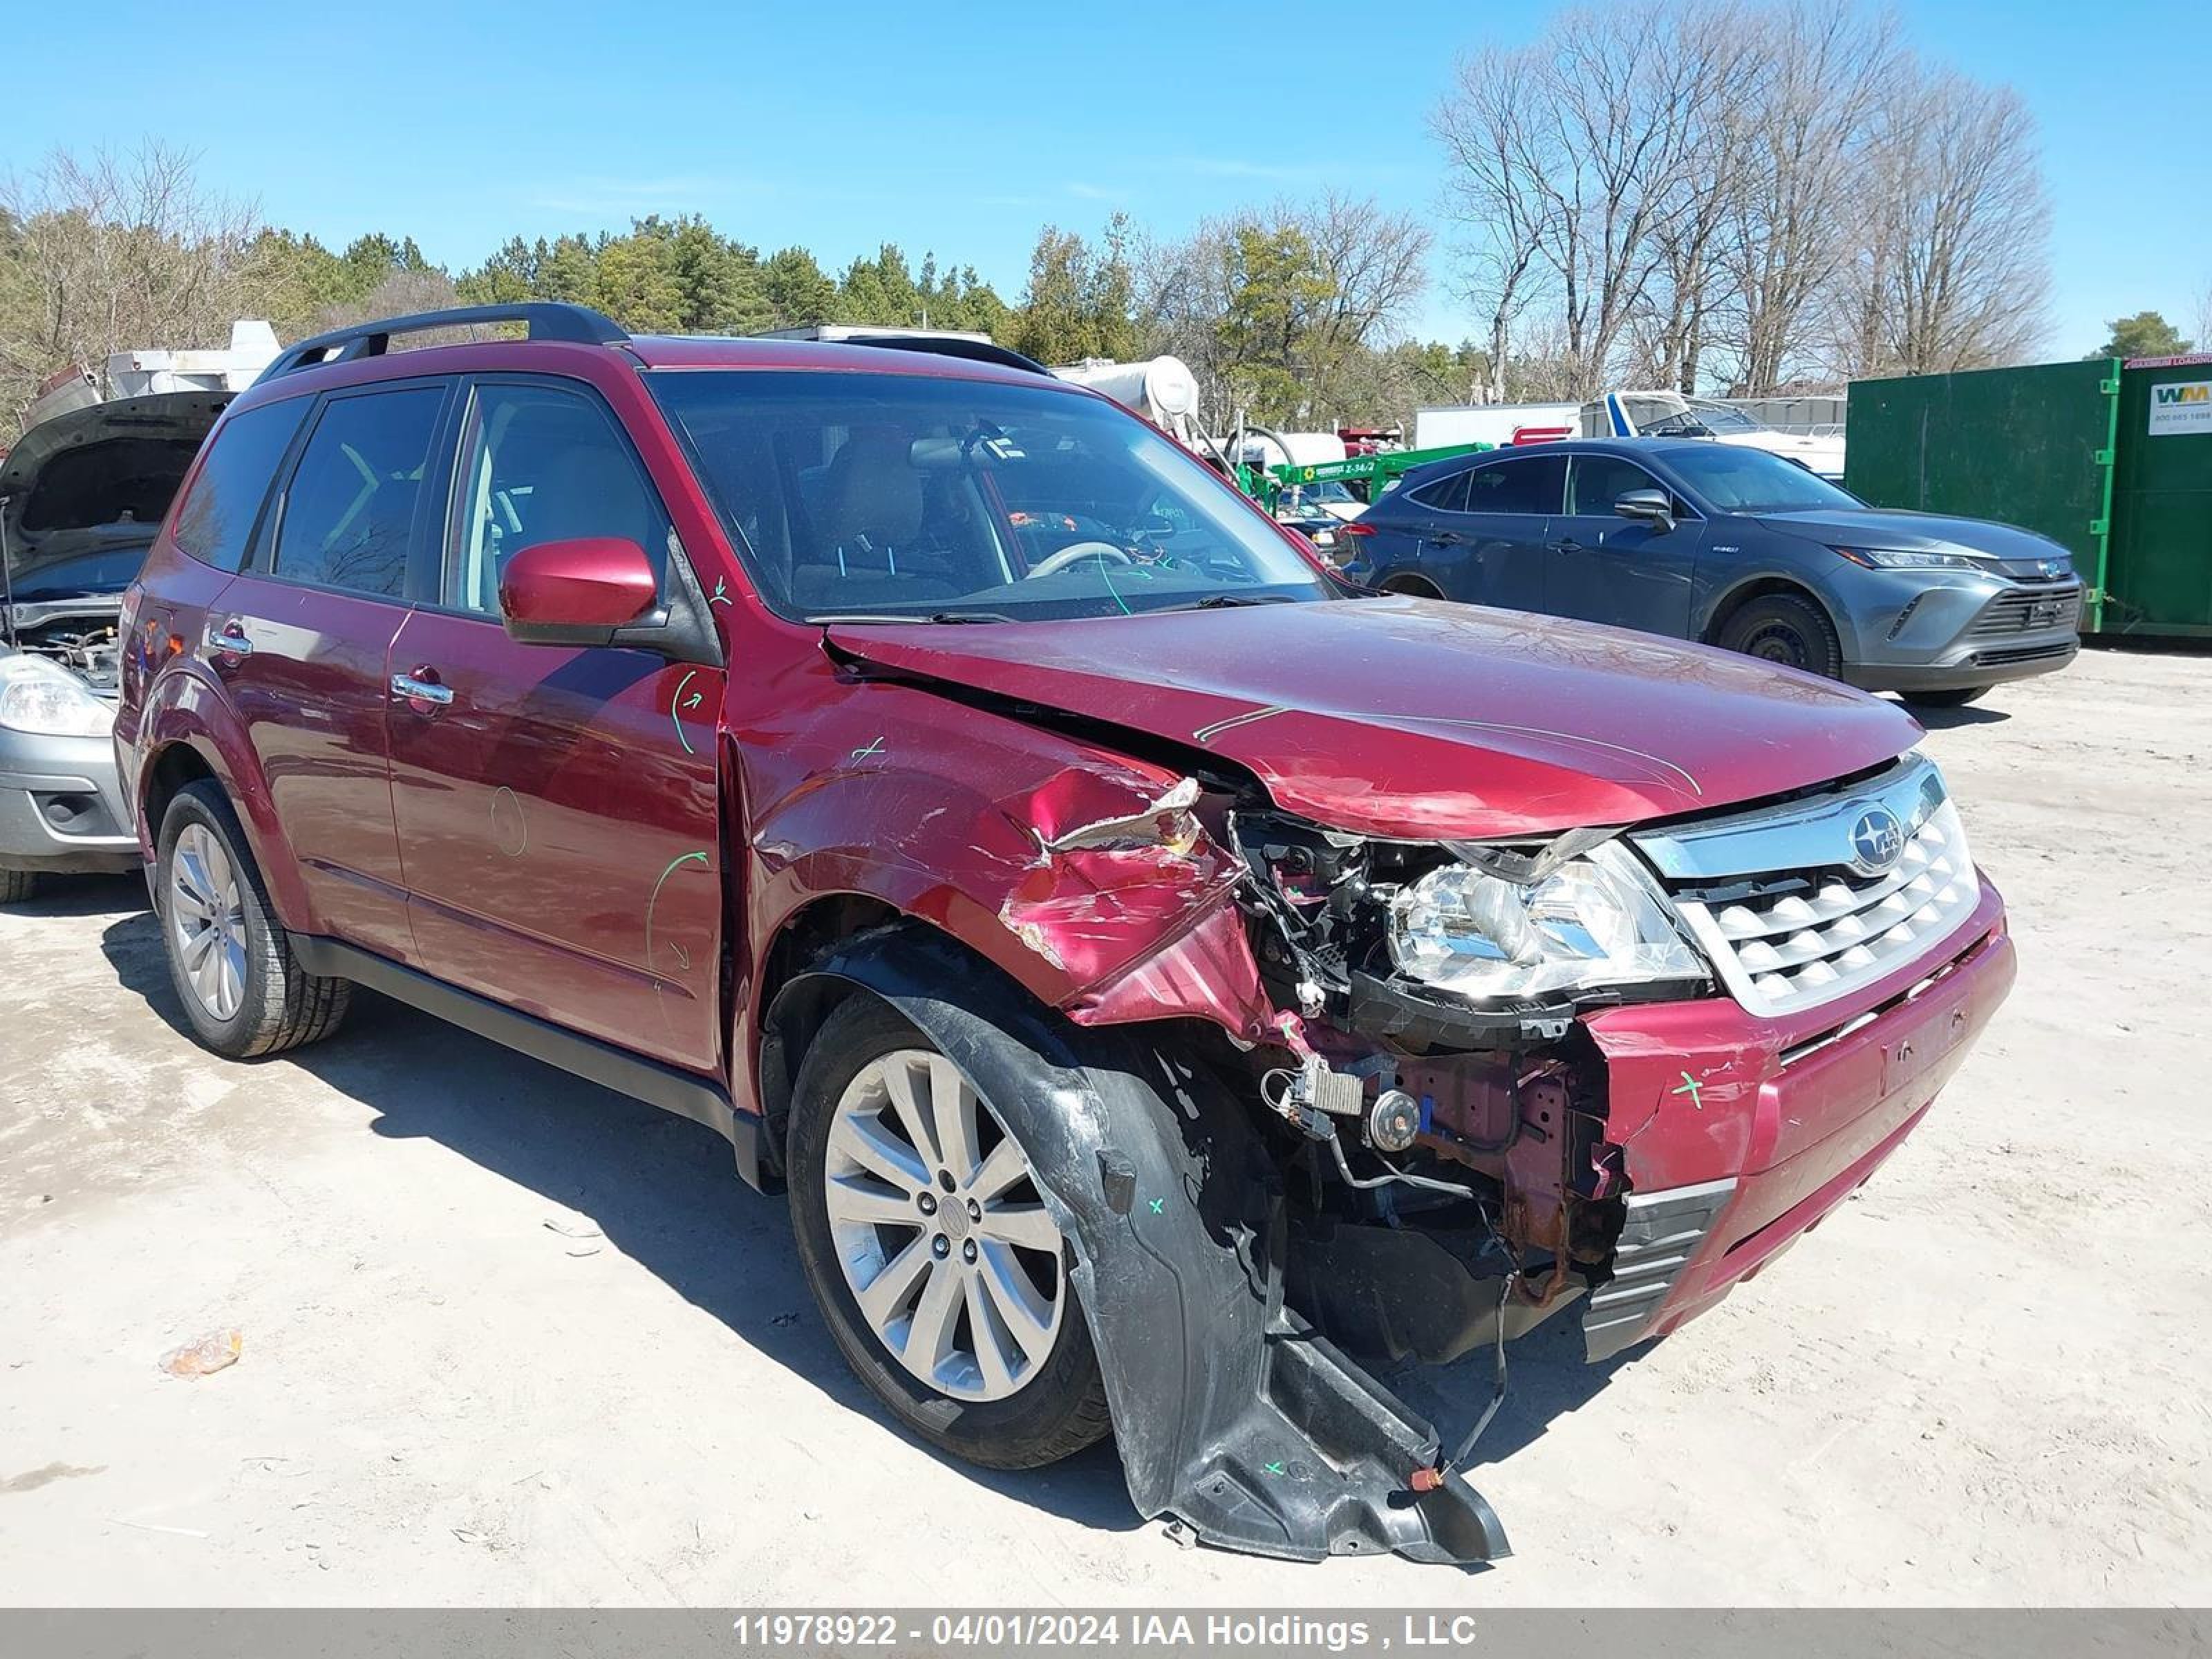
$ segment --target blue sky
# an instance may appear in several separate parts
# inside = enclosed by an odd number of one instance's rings
[[[434,260],[472,264],[507,234],[623,228],[634,214],[694,210],[764,251],[802,242],[835,269],[885,240],[975,267],[1012,299],[1042,222],[1094,231],[1116,207],[1163,234],[1240,204],[1335,186],[1433,216],[1440,170],[1423,122],[1460,49],[1532,35],[1550,8],[1437,0],[1074,7],[1048,0],[947,0],[936,5],[691,3],[379,6],[102,4],[38,4],[12,25],[0,172],[30,166],[50,147],[124,144],[155,133],[198,151],[206,181],[337,246],[366,228],[415,234]],[[2205,119],[2212,18],[2205,0],[1925,0],[1901,6],[1911,39],[1927,53],[2021,88],[2040,118],[2054,213],[2053,356],[2076,356],[2099,343],[2104,319],[2152,307],[2187,328],[2212,277],[2212,120]],[[1440,253],[1420,331],[1452,340],[1472,330]]]

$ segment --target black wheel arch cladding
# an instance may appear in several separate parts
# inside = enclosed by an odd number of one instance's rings
[[[1014,983],[924,928],[890,927],[854,937],[781,988],[777,1005],[826,1006],[824,993],[856,988],[894,1007],[969,1077],[1028,1153],[1042,1195],[1074,1249],[1072,1269],[1103,1374],[1130,1497],[1142,1516],[1173,1515],[1208,1543],[1291,1559],[1391,1551],[1419,1561],[1474,1565],[1510,1553],[1491,1506],[1455,1473],[1430,1492],[1412,1491],[1411,1475],[1439,1462],[1437,1433],[1282,1304],[1283,1194],[1249,1108],[1158,1043],[1162,1027],[1079,1028],[1040,1007]]]

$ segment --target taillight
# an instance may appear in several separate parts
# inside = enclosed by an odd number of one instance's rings
[[[1362,521],[1354,520],[1342,526],[1341,534],[1360,538],[1370,537],[1376,533],[1375,527]]]

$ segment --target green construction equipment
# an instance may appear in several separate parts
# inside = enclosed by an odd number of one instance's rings
[[[1239,488],[1272,513],[1283,488],[1332,482],[1366,485],[1365,499],[1372,503],[1405,473],[1437,461],[1486,452],[1495,446],[1478,442],[1407,451],[1391,451],[1313,464],[1285,463],[1262,468],[1238,462],[1236,477]]]

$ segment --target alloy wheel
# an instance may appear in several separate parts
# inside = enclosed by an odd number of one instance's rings
[[[244,1000],[246,967],[246,932],[242,886],[234,864],[218,837],[202,823],[190,823],[180,832],[172,851],[167,910],[173,944],[185,982],[208,1014],[219,1022],[234,1018]]]
[[[1027,1158],[951,1061],[931,1051],[905,1048],[870,1062],[847,1085],[832,1112],[823,1173],[827,1218],[842,1270],[863,1320],[886,1349],[912,1374],[939,1394],[970,1402],[1004,1400],[1021,1391],[1052,1353],[1068,1303],[1062,1235],[1041,1199]]]

